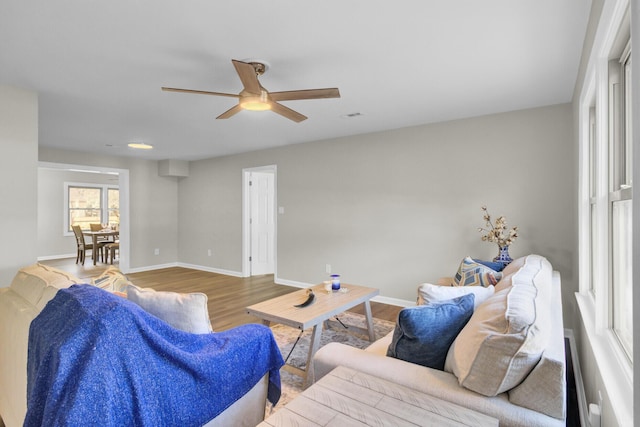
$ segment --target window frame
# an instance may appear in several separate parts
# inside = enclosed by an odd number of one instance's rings
[[[607,72],[608,90],[608,101],[609,139],[604,142],[608,148],[607,174],[603,173],[596,174],[596,179],[606,180],[607,190],[607,215],[608,263],[606,267],[608,272],[608,290],[609,294],[607,324],[627,358],[629,363],[633,366],[633,305],[627,314],[631,319],[624,319],[619,316],[619,312],[624,309],[624,302],[632,302],[625,299],[625,291],[629,292],[624,285],[618,279],[617,268],[620,260],[625,255],[616,255],[617,243],[623,234],[616,231],[616,213],[626,200],[632,202],[631,176],[632,172],[631,151],[631,122],[630,107],[632,98],[630,76],[626,67],[631,65],[631,40],[623,38],[624,48],[618,52],[612,52],[613,59],[609,59]],[[631,331],[626,331],[623,324],[631,324]],[[631,276],[631,272],[623,272],[622,276]],[[631,218],[627,218],[631,224]]]
[[[108,192],[113,189],[120,190],[118,185],[81,182],[64,182],[64,194],[63,201],[64,205],[63,208],[64,212],[63,217],[63,236],[74,236],[73,232],[71,229],[70,220],[69,195],[69,188],[81,188],[100,189],[101,193],[100,197],[101,201],[100,210],[100,223],[104,223],[105,218],[109,219],[109,213],[111,209],[108,204]]]
[[[630,31],[630,5],[628,0],[614,0],[605,2],[588,60],[577,107],[578,121],[579,178],[578,185],[579,195],[578,210],[579,220],[578,229],[579,291],[575,294],[581,321],[579,325],[584,357],[597,368],[601,382],[590,385],[604,391],[611,409],[608,418],[616,420],[617,425],[626,425],[633,422],[633,386],[634,368],[633,361],[638,355],[638,349],[631,360],[612,328],[610,307],[613,302],[610,293],[610,277],[612,244],[609,239],[611,229],[610,216],[610,188],[609,163],[609,60],[621,55]],[[595,106],[596,121],[596,159],[590,157],[590,109]],[[595,165],[601,178],[594,183],[590,182],[590,173]],[[634,96],[638,95],[638,89],[634,88]],[[592,265],[594,259],[599,260],[596,265]],[[639,100],[633,99],[635,107]],[[592,237],[598,240],[593,242]]]

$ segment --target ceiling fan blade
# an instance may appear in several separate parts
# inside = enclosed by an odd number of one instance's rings
[[[334,98],[340,98],[339,88],[326,88],[322,89],[296,90],[292,91],[270,92],[269,94],[272,100],[276,101],[295,100],[311,99]]]
[[[307,117],[283,105],[276,102],[271,102],[272,111],[285,117],[296,122],[306,121]]]
[[[254,68],[251,64],[236,60],[231,60],[243,85],[245,90],[251,93],[260,94],[262,89],[259,82]]]
[[[165,87],[160,88],[164,91],[177,92],[189,93],[196,94],[213,95],[218,96],[223,96],[230,97],[239,98],[239,95],[226,93],[215,92],[196,90],[185,89]]]
[[[238,104],[223,113],[217,117],[215,118],[218,119],[226,119],[231,117],[241,111],[242,111],[242,109],[239,104]]]

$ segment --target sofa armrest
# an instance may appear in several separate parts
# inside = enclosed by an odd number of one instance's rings
[[[566,395],[567,391],[566,376],[565,347],[563,322],[560,274],[555,270],[552,274],[553,279],[551,287],[552,297],[552,306],[548,313],[550,317],[550,324],[555,325],[550,331],[549,344],[543,353],[540,361],[528,375],[523,382],[509,391],[509,400],[518,405],[541,412],[556,418],[562,419],[566,418]]]
[[[7,426],[21,426],[24,422],[27,406],[27,380],[26,376],[27,368],[28,344],[29,329],[31,322],[38,314],[39,310],[11,288],[1,288],[0,293],[0,344],[0,384],[0,416]]]
[[[377,354],[381,356],[386,356],[387,354],[388,348],[392,341],[394,333],[394,329],[385,336],[372,343],[372,344],[365,349],[366,352]]]
[[[262,422],[264,418],[267,401],[267,394],[269,378],[268,372],[262,378],[252,389],[226,409],[216,417],[208,422],[204,427],[222,427],[226,426],[251,427],[255,426]]]
[[[442,277],[437,280],[436,284],[440,286],[456,286],[454,277]]]

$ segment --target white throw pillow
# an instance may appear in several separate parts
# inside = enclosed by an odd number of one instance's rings
[[[127,288],[127,298],[138,305],[149,313],[159,318],[175,328],[183,331],[197,334],[201,334],[213,332],[210,321],[207,305],[207,295],[203,293],[191,293],[187,294],[172,292],[160,291],[156,291],[150,288],[139,288],[130,284]]]
[[[423,305],[438,301],[443,301],[448,300],[468,294],[472,293],[475,297],[474,304],[474,310],[483,302],[494,293],[494,286],[491,285],[487,287],[477,286],[454,286],[456,287],[441,286],[428,283],[423,283],[418,288],[418,296],[417,305]]]
[[[467,324],[460,332],[450,348],[445,365],[445,370],[454,374],[462,386],[486,396],[494,396],[511,389],[522,382],[538,362],[548,343],[551,326],[549,322],[550,292],[552,281],[552,268],[545,258],[535,255],[529,255],[526,259],[522,268],[514,273],[512,286],[495,292],[492,296],[479,306]]]

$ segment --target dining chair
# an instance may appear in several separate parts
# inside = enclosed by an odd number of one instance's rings
[[[117,250],[119,253],[119,241],[117,241],[112,243],[108,243],[104,246],[105,252],[105,263],[107,258],[108,259],[109,259],[110,264],[113,264],[115,253]]]
[[[100,223],[91,223],[89,224],[91,232],[97,232],[102,231],[105,227]],[[98,236],[97,240],[100,242],[113,242],[113,241],[110,236]]]
[[[95,254],[101,257],[104,262],[104,257],[103,248],[106,243],[98,243],[96,248],[94,248],[93,243],[87,243],[85,240],[84,235],[80,226],[78,225],[73,225],[72,228],[76,239],[77,247],[77,252],[76,265],[79,261],[83,265],[84,265],[86,254],[86,250],[91,250]]]

